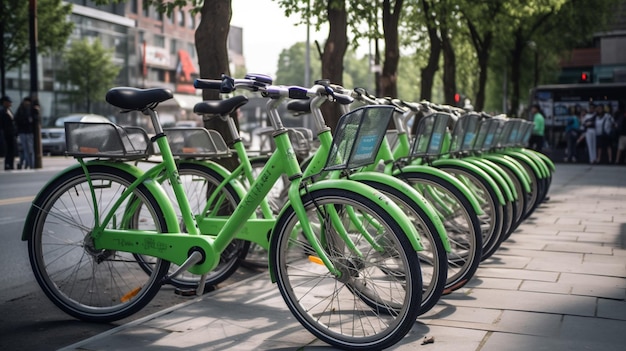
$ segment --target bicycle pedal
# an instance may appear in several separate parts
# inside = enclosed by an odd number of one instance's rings
[[[187,297],[193,297],[197,296],[196,289],[188,289],[176,288],[174,291],[175,294],[180,296]]]

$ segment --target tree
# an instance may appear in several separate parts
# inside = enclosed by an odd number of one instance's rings
[[[59,72],[58,80],[65,84],[70,102],[80,105],[83,104],[88,112],[92,112],[92,105],[94,102],[103,101],[106,93],[115,80],[119,72],[120,68],[115,65],[112,60],[112,51],[106,50],[98,39],[93,40],[91,43],[89,39],[85,39],[72,42],[68,50],[64,52],[63,59],[64,67]]]
[[[22,0],[2,0],[0,15],[0,51],[0,81],[2,94],[5,95],[5,72],[20,66],[28,61],[30,53],[28,23],[28,12],[29,2]],[[54,52],[61,51],[73,29],[73,23],[67,20],[72,10],[72,5],[65,3],[60,0],[39,0],[37,7],[37,19],[40,24],[45,23],[45,30],[38,30],[38,53],[44,56]]]
[[[306,67],[305,61],[306,49],[306,42],[299,42],[286,49],[283,49],[279,55],[275,80],[278,84],[295,85],[304,86],[304,75]],[[322,78],[321,73],[321,61],[312,59],[310,76],[314,80]]]

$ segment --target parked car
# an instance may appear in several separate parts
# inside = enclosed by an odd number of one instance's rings
[[[57,118],[48,127],[42,128],[41,133],[42,154],[59,155],[65,154],[66,149],[65,129],[64,126],[65,122],[112,122],[108,118],[100,115],[84,113],[85,114],[74,114]]]

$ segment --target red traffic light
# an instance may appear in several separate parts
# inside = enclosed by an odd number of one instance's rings
[[[580,78],[582,82],[589,82],[590,78],[590,76],[589,72],[581,72],[581,74]]]
[[[459,93],[455,93],[454,96],[454,102],[458,104],[460,102],[461,98]]]

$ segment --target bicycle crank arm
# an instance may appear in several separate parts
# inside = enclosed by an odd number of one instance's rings
[[[156,257],[166,260],[181,266],[189,261],[194,252],[198,252],[203,257],[200,261],[190,264],[188,271],[194,274],[203,274],[208,272],[215,268],[219,262],[220,255],[215,250],[213,246],[213,238],[208,236],[200,235],[191,235],[179,233],[160,233],[136,230],[125,230],[105,229],[98,235],[94,235],[94,245],[96,250],[105,250],[126,252]]]

